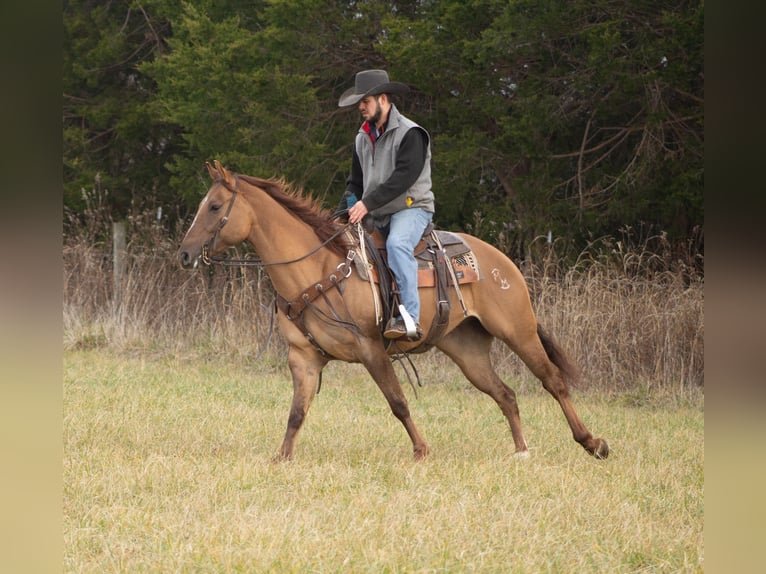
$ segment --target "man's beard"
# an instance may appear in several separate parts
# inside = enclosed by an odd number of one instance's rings
[[[381,118],[381,114],[382,112],[381,107],[377,99],[375,100],[376,104],[376,110],[374,114],[369,118],[368,122],[377,125]]]

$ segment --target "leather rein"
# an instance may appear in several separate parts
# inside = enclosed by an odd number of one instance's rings
[[[332,273],[327,277],[303,290],[294,300],[289,301],[276,292],[276,304],[286,317],[300,328],[304,335],[321,354],[328,355],[318,344],[306,327],[303,318],[303,312],[310,307],[316,311],[321,320],[337,324],[354,332],[358,332],[359,328],[355,323],[343,320],[327,298],[326,291],[335,287],[342,295],[343,291],[341,283],[351,275],[353,269],[352,264],[356,256],[355,249],[349,249],[346,259],[337,266],[338,274]],[[335,233],[305,254],[292,259],[272,262],[265,262],[257,255],[235,258],[209,255],[210,244],[215,247],[221,231],[228,221],[237,196],[238,178],[235,174],[235,184],[233,190],[227,182],[221,179],[221,183],[232,193],[225,215],[220,221],[212,238],[203,245],[201,259],[206,265],[239,266],[264,268],[269,266],[286,265],[299,262],[313,255],[347,230],[350,224],[340,227]],[[314,305],[313,301],[322,296],[331,311],[332,316]]]
[[[307,253],[299,257],[288,260],[269,262],[265,262],[257,255],[248,255],[243,258],[232,258],[224,256],[209,256],[209,249],[215,246],[221,231],[228,221],[236,198],[239,193],[237,190],[239,178],[235,174],[235,184],[233,190],[224,179],[219,180],[232,194],[225,215],[220,221],[216,230],[212,238],[203,245],[202,250],[201,258],[204,264],[209,265],[215,264],[225,266],[266,267],[271,266],[293,264],[309,257],[327,245],[346,231],[350,226],[350,223],[338,229],[334,234]]]

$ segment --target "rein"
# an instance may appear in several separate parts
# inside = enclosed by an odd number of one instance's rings
[[[321,243],[316,247],[305,254],[294,259],[272,262],[264,262],[258,255],[247,256],[243,258],[231,258],[224,256],[209,256],[208,251],[210,242],[206,242],[203,246],[202,251],[202,261],[207,265],[216,264],[224,266],[238,266],[265,267],[292,264],[303,260],[309,257],[327,245],[336,238],[347,230],[350,224],[347,224],[342,227],[326,240]],[[214,246],[219,232],[223,225],[220,225],[218,230],[212,241]]]
[[[341,326],[358,336],[360,332],[359,326],[353,321],[344,320],[328,298],[327,293],[331,288],[340,291],[344,314],[349,317],[351,316],[343,296],[342,282],[350,277],[356,252],[353,248],[348,251],[345,260],[337,266],[338,274],[332,273],[327,277],[303,290],[294,300],[288,301],[277,292],[273,302],[289,321],[293,322],[322,356],[329,356],[306,327],[303,316],[306,308],[314,311],[318,319],[326,324]],[[233,188],[224,180],[220,181],[232,194],[224,216],[220,221],[212,238],[203,245],[201,257],[204,264],[209,265],[256,267],[260,268],[297,263],[311,256],[352,227],[350,223],[343,225],[328,238],[302,256],[283,261],[265,262],[256,254],[250,254],[242,258],[232,258],[224,256],[209,256],[211,242],[214,249],[221,231],[228,221],[238,193],[239,178],[236,174]],[[402,358],[406,359],[414,374],[418,386],[422,386],[419,375],[408,353],[400,350],[391,360],[399,360],[417,399],[418,393],[409,371]],[[380,296],[370,272],[368,276],[375,307],[376,325],[383,321]],[[356,229],[363,261],[368,261],[362,223],[357,223]],[[313,303],[320,297],[328,307],[329,313]],[[270,313],[269,340],[273,327],[274,312]],[[333,214],[333,218],[347,211],[343,210]],[[258,357],[262,354],[266,347],[265,345]],[[321,388],[321,374],[318,387]]]
[[[359,328],[354,322],[343,319],[327,297],[326,291],[335,287],[343,295],[341,283],[351,275],[356,252],[352,247],[346,255],[346,259],[337,266],[338,273],[332,273],[327,277],[304,290],[295,300],[289,301],[277,293],[275,299],[276,307],[284,313],[285,317],[296,325],[311,343],[322,355],[327,356],[326,352],[316,341],[304,323],[303,314],[308,307],[314,310],[321,321],[338,325],[358,335]],[[249,255],[244,258],[231,258],[224,256],[209,256],[211,242],[214,249],[221,231],[227,223],[238,193],[239,178],[235,175],[234,187],[224,180],[220,181],[232,194],[225,215],[220,221],[214,235],[202,247],[201,258],[204,264],[211,265],[256,267],[261,268],[296,263],[306,259],[320,250],[346,231],[352,225],[348,223],[339,228],[328,238],[302,256],[282,261],[264,262],[257,254]],[[322,296],[330,311],[330,315],[314,304],[314,300]],[[350,316],[345,300],[343,300],[345,315]]]
[[[231,258],[224,256],[209,256],[210,243],[214,248],[221,231],[228,221],[235,200],[238,194],[237,190],[239,179],[235,174],[235,184],[233,190],[225,180],[221,180],[221,183],[232,193],[232,197],[228,204],[226,212],[224,216],[220,221],[215,233],[211,239],[203,245],[201,257],[204,264],[208,265],[215,264],[226,266],[265,267],[272,266],[292,264],[303,260],[309,257],[327,245],[347,230],[351,224],[347,224],[337,230],[334,234],[304,255],[293,259],[273,262],[265,262],[257,255],[240,258]]]

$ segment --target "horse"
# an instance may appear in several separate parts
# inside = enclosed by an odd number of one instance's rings
[[[205,164],[213,181],[181,243],[178,255],[182,268],[195,268],[201,263],[210,264],[230,247],[249,241],[270,278],[278,301],[278,328],[288,344],[287,359],[294,389],[285,434],[275,460],[292,460],[298,436],[321,382],[321,372],[331,359],[364,365],[411,439],[415,461],[427,458],[430,448],[415,423],[390,355],[423,351],[423,341],[397,340],[393,346],[382,336],[381,321],[375,310],[378,302],[368,280],[353,271],[353,255],[359,244],[351,240],[347,229],[317,199],[279,178],[263,179],[230,171],[217,161]],[[455,233],[470,247],[483,270],[490,270],[481,279],[449,291],[451,305],[446,328],[427,347],[435,347],[452,359],[472,385],[495,400],[508,422],[515,448],[513,457],[529,458],[529,450],[522,428],[516,394],[494,371],[489,351],[495,337],[516,353],[560,406],[577,443],[596,459],[606,459],[610,451],[607,440],[593,437],[574,409],[569,390],[579,373],[557,342],[540,326],[533,311],[527,285],[518,267],[500,250],[469,234]],[[436,306],[434,288],[418,288],[421,301],[421,324],[425,329],[435,320]]]

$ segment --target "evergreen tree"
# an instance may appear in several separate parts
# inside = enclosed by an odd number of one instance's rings
[[[551,232],[576,250],[594,237],[617,234],[627,226],[647,226],[668,232],[672,241],[681,242],[703,221],[704,77],[704,3],[700,1],[556,0],[423,0],[406,2],[310,0],[225,1],[193,0],[181,4],[164,0],[101,3],[90,0],[67,0],[64,5],[64,202],[73,210],[81,209],[81,189],[91,189],[98,174],[116,215],[137,201],[158,201],[183,213],[193,208],[209,184],[203,162],[218,159],[236,171],[266,177],[280,175],[335,204],[344,190],[359,115],[337,107],[337,98],[361,69],[382,68],[414,89],[396,104],[432,134],[436,224],[443,228],[466,229],[519,256],[535,238]]]

